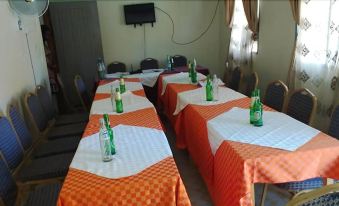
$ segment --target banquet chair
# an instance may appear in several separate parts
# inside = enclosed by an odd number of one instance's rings
[[[81,136],[85,128],[86,124],[87,123],[81,123],[66,125],[59,126],[49,125],[47,116],[42,107],[38,97],[34,94],[32,93],[28,93],[25,95],[24,104],[26,109],[30,120],[32,123],[32,125],[39,134],[41,136],[47,136],[47,138],[51,140],[54,139],[67,137],[74,138],[78,138],[78,136]]]
[[[239,91],[240,86],[240,82],[242,81],[243,74],[240,68],[241,67],[236,67],[232,72],[231,81],[229,87],[234,90],[237,91]]]
[[[187,64],[187,58],[184,56],[180,55],[176,55],[172,57],[173,59],[173,66],[174,68],[179,67],[186,66]]]
[[[56,180],[60,180],[65,177],[68,171],[69,166],[72,160],[74,153],[61,154],[52,156],[33,159],[29,156],[24,156],[24,152],[16,134],[9,121],[6,117],[0,117],[0,149],[1,153],[9,168],[13,173],[15,178],[18,182],[47,181]]]
[[[74,77],[74,84],[79,98],[84,110],[88,112],[90,109],[92,102],[92,101],[86,87],[85,83],[79,74]]]
[[[272,82],[267,86],[264,98],[264,104],[277,111],[281,112],[283,109],[284,104],[286,97],[288,93],[288,88],[282,81],[278,80],[277,80]]]
[[[335,183],[337,184],[328,185],[318,189],[308,192],[302,193],[298,195],[297,195],[293,198],[287,204],[287,206],[334,206],[339,205],[339,183]]]
[[[255,72],[254,72],[250,74],[247,80],[246,90],[246,94],[248,97],[252,97],[251,96],[252,91],[253,91],[257,88],[259,80],[258,74]]]
[[[40,139],[34,140],[22,116],[18,110],[14,105],[10,105],[8,108],[7,114],[18,137],[19,142],[20,142],[23,149],[26,153],[31,152],[33,149],[32,156],[35,158],[50,156],[64,153],[75,152],[80,141],[80,137],[70,138],[61,138],[56,140],[48,141],[41,142]]]
[[[291,94],[286,110],[286,114],[305,124],[311,124],[313,119],[313,117],[317,107],[317,99],[315,95],[307,89],[303,88],[295,91]]]
[[[0,188],[0,205],[9,206],[17,205],[30,206],[39,206],[52,205],[56,205],[59,192],[61,188],[61,183],[51,183],[37,186],[31,191],[27,194],[23,194],[24,191],[22,187],[18,187],[4,159],[0,156],[0,183],[1,181]]]
[[[328,132],[329,135],[338,139],[339,141],[339,105],[337,105],[334,110],[332,114],[331,120]]]
[[[57,79],[59,86],[60,84],[61,91],[61,95],[63,100],[66,105],[64,105],[66,112],[80,112],[84,111],[82,105],[72,105],[67,95],[66,91],[65,86],[60,75],[61,74],[57,74]]]
[[[65,114],[59,115],[57,113],[53,105],[52,99],[51,99],[49,94],[46,88],[40,85],[39,84],[36,88],[36,94],[39,98],[41,105],[47,116],[49,121],[51,121],[55,123],[55,125],[63,125],[79,123],[86,123],[88,120],[88,114],[84,112],[84,113]]]
[[[160,68],[159,67],[158,60],[151,58],[147,58],[143,60],[142,60],[140,64],[140,66],[141,70],[156,69]]]
[[[110,74],[117,72],[126,72],[126,65],[124,63],[116,61],[115,61],[111,63],[107,66],[107,73]]]

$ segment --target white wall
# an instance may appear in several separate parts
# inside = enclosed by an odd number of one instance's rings
[[[274,80],[280,79],[286,83],[292,53],[295,34],[295,25],[291,11],[289,1],[279,1],[261,0],[260,11],[260,25],[258,50],[258,54],[253,56],[253,68],[258,74],[260,79],[259,82],[259,86],[262,91],[266,88],[267,84]]]
[[[17,22],[18,20],[18,15],[14,13],[9,6],[8,1],[0,1],[0,79],[0,111],[5,112],[8,104],[11,100],[21,101],[21,97],[25,92],[34,90],[34,80],[31,68],[31,62],[25,35],[25,32],[28,32],[28,39],[32,56],[34,69],[36,74],[37,84],[49,85],[47,69],[42,40],[39,21],[38,17],[23,17],[22,20],[24,31],[19,31]]]
[[[185,55],[188,59],[196,58],[198,63],[209,68],[212,73],[223,74],[224,65],[223,63],[226,56],[220,55],[220,52],[224,52],[227,45],[227,34],[220,32],[225,30],[224,15],[224,1],[220,0],[218,11],[214,22],[209,31],[198,41],[189,45],[182,46],[171,43],[172,25],[169,18],[164,14],[156,9],[156,22],[152,28],[150,23],[144,27],[137,26],[137,28],[125,25],[123,9],[123,5],[128,4],[140,3],[145,1],[98,1],[98,8],[105,62],[109,63],[115,60],[125,62],[129,70],[132,63],[134,70],[138,69],[140,61],[146,57],[152,57],[158,59],[163,66],[167,54],[173,55],[178,54]],[[175,40],[182,42],[186,42],[191,40],[198,36],[208,25],[213,15],[217,1],[213,0],[209,1],[200,0],[194,1],[167,1],[154,1],[156,6],[168,12],[173,18],[175,25]],[[146,33],[144,43],[144,28]]]

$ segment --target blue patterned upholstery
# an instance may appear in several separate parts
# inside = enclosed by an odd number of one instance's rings
[[[41,86],[37,86],[36,91],[37,95],[39,99],[43,109],[46,113],[47,116],[49,120],[52,120],[56,115],[56,110],[54,108],[53,103],[51,97],[50,97],[48,92],[45,87]]]
[[[0,197],[3,201],[6,206],[10,206],[15,205],[16,198],[17,192],[17,187],[6,164],[2,158],[0,156]]]
[[[240,68],[238,67],[236,67],[232,72],[231,80],[230,84],[230,88],[236,91],[238,91],[240,86],[240,82],[242,77],[242,72]]]
[[[335,109],[332,115],[332,117],[329,129],[329,135],[330,135],[338,139],[339,139],[339,104]]]
[[[337,191],[336,193],[332,193],[324,195],[318,198],[307,202],[301,205],[302,206],[338,206],[339,204],[339,194]]]
[[[285,97],[288,91],[287,90],[287,86],[286,86],[280,81],[276,81],[270,84],[269,84],[266,90],[264,101],[264,104],[280,112],[283,110],[283,106],[285,99]]]
[[[32,94],[33,95],[29,95],[27,99],[27,104],[35,122],[38,128],[41,132],[47,128],[48,124],[48,119],[45,112],[44,112],[38,97],[37,96]]]
[[[0,150],[2,153],[4,158],[8,165],[10,169],[14,169],[15,168],[19,165],[23,158],[23,151],[18,141],[15,133],[9,121],[6,117],[1,117],[0,120]]]
[[[77,75],[75,78],[75,81],[76,87],[84,105],[83,106],[88,112],[91,106],[91,100],[87,90],[86,87],[85,83],[81,77]]]
[[[140,66],[141,70],[156,69],[160,68],[159,67],[158,61],[155,59],[151,58],[147,58],[143,60],[142,60],[140,64]]]
[[[180,55],[176,55],[172,57],[173,59],[173,66],[174,68],[179,67],[186,66],[187,64],[187,58],[184,56]]]
[[[309,124],[310,122],[313,109],[316,105],[313,103],[313,99],[312,95],[308,90],[304,89],[293,94],[290,98],[288,105],[286,114],[306,124]]]
[[[295,193],[299,192],[303,190],[307,190],[319,188],[325,185],[322,178],[313,178],[307,180],[295,182],[290,182],[286,183],[276,184],[275,185],[281,188],[289,191]]]
[[[30,132],[24,120],[18,110],[15,106],[10,106],[9,111],[9,116],[16,132],[25,151],[29,149],[32,145],[32,137]]]
[[[126,65],[124,63],[115,61],[111,63],[107,66],[107,73],[110,74],[118,72],[126,72]]]

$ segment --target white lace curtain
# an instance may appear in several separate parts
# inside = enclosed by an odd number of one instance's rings
[[[234,8],[233,19],[231,28],[232,28],[230,43],[229,50],[229,62],[232,70],[239,65],[245,74],[250,72],[251,66],[251,62],[252,38],[252,31],[248,28],[248,24],[244,10],[242,0],[235,0],[235,4]]]
[[[338,59],[339,43],[339,0],[302,0],[300,3],[300,15],[296,45],[295,56],[293,64],[294,76],[293,87],[296,88],[304,87],[309,89],[318,97],[318,106],[315,124],[318,127],[322,129],[326,129],[332,109],[336,102],[337,94],[337,83],[339,71]]]

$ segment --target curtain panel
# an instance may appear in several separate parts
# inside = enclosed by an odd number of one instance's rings
[[[292,71],[294,75],[293,79],[289,79],[295,88],[305,87],[312,91],[318,98],[318,103],[317,114],[314,122],[316,127],[320,129],[326,130],[332,110],[336,103],[338,98],[338,85],[339,65],[338,61],[339,45],[339,1],[333,0],[302,0],[300,4],[300,14],[296,44]]]
[[[235,4],[235,0],[225,0],[226,22],[228,27],[231,28],[232,26],[232,22],[234,10]]]
[[[300,4],[301,0],[289,0],[290,2],[292,14],[294,19],[297,25],[298,24],[299,26],[300,14]]]
[[[252,35],[253,40],[257,40],[259,25],[258,27],[259,21],[258,4],[258,0],[242,0],[243,4],[244,10],[248,24],[249,29],[251,30],[253,34]]]

